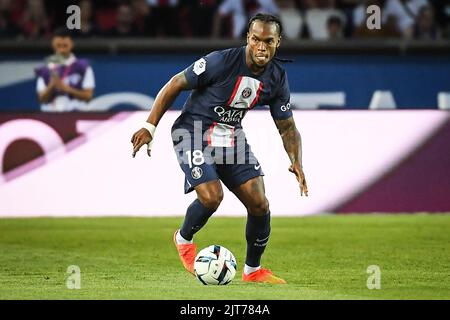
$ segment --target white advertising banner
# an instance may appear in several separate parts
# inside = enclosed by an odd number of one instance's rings
[[[170,129],[180,111],[169,111],[163,118],[156,132],[151,158],[147,157],[145,147],[132,159],[131,135],[141,127],[148,115],[148,111],[121,112],[105,121],[78,121],[77,129],[82,135],[67,144],[62,143],[50,126],[35,120],[12,120],[0,125],[0,157],[4,153],[9,144],[19,137],[25,136],[43,147],[44,156],[0,176],[0,217],[55,216],[182,216],[195,197],[195,192],[184,195],[184,175],[179,166],[173,150]],[[303,147],[303,163],[309,189],[309,197],[302,197],[295,176],[288,171],[289,160],[284,150],[280,136],[268,111],[249,112],[242,124],[248,140],[265,173],[266,196],[269,200],[272,214],[278,216],[309,215],[329,212],[366,188],[394,167],[415,150],[449,118],[449,113],[430,110],[411,111],[294,111],[295,120],[302,137]],[[224,185],[225,197],[215,216],[241,216],[246,214],[245,208]]]

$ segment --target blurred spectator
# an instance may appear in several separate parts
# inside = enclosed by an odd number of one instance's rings
[[[26,2],[26,6],[20,21],[20,27],[25,37],[30,38],[47,38],[51,36],[51,24],[50,20],[47,15],[43,0],[29,0]]]
[[[55,1],[49,0],[43,0],[47,15],[47,16],[51,17],[52,29],[56,26],[61,26],[66,25],[68,15],[66,12],[67,8],[71,5],[79,5],[79,0],[59,0]]]
[[[336,5],[336,1],[334,0],[303,0],[303,6],[305,9],[322,8],[320,9],[334,8]]]
[[[244,4],[244,0],[238,0],[234,1],[230,0],[224,0],[219,7],[215,15],[213,25],[213,29],[212,36],[216,38],[225,36],[228,37],[237,38],[241,37],[242,33],[245,28],[246,20],[247,22]]]
[[[354,38],[398,38],[402,37],[402,34],[398,27],[397,17],[393,15],[388,15],[384,23],[382,24],[381,29],[368,29],[364,23],[356,28],[353,35]]]
[[[416,39],[436,39],[440,38],[440,33],[435,20],[435,17],[433,8],[429,6],[424,6],[419,10],[419,14],[416,22],[414,25],[412,33],[412,37]]]
[[[438,25],[444,37],[450,38],[450,1],[435,0],[431,0],[428,2],[431,2],[434,9],[435,17]]]
[[[357,28],[365,26],[368,16],[366,12],[367,12],[367,8],[372,5],[374,5],[378,6],[381,10],[381,16],[383,20],[383,18],[385,14],[385,12],[384,8],[386,0],[365,0],[353,9],[353,24],[354,28]]]
[[[330,16],[327,21],[327,26],[328,36],[327,38],[331,40],[338,40],[344,38],[344,26],[342,21],[340,17],[338,16]]]
[[[351,10],[353,9],[363,1],[359,0],[336,0],[336,6],[341,9],[344,10]]]
[[[279,16],[284,28],[284,38],[289,39],[308,38],[325,40],[329,38],[372,37],[382,38],[387,37],[435,38],[450,37],[450,1],[436,0],[94,0],[76,0],[81,9],[81,30],[75,36],[86,38],[99,35],[114,37],[134,37],[138,36],[161,37],[217,37],[240,38],[245,36],[247,20],[257,12],[265,12]],[[66,8],[75,2],[71,0],[0,0],[0,38],[47,38],[51,36],[53,25],[65,25],[67,17]],[[381,8],[382,30],[368,30],[366,26],[368,15],[366,10],[369,5],[376,5]],[[425,6],[429,6],[428,10],[420,11]]]
[[[279,10],[276,4],[273,0],[244,0],[243,2],[247,18],[251,18],[252,17],[258,13],[268,13],[270,14],[277,15]]]
[[[107,30],[114,28],[117,22],[117,12],[118,2],[117,0],[112,3],[111,0],[95,0],[95,14],[94,12],[95,21],[99,28],[102,33]]]
[[[136,26],[136,27],[140,33],[144,33],[146,30],[146,23],[150,13],[150,8],[146,0],[132,0],[131,2],[131,6],[133,10],[134,18],[134,22]]]
[[[407,36],[412,34],[412,30],[420,9],[423,6],[428,6],[428,0],[387,0],[384,9],[384,18],[383,22],[386,22],[387,17],[392,15],[396,17],[398,24],[399,29],[403,36]]]
[[[398,26],[398,20],[396,16],[391,14],[386,16],[386,12],[384,8],[386,1],[382,0],[367,0],[362,4],[361,4],[354,9],[353,14],[353,21],[354,27],[353,38],[397,38],[403,36]],[[368,16],[366,12],[368,6],[375,5],[381,8],[381,29],[368,29],[366,22]]]
[[[108,29],[104,34],[109,37],[134,37],[142,35],[137,28],[134,22],[134,13],[131,4],[123,3],[118,6],[116,16],[117,22],[116,20],[116,25],[112,28]]]
[[[180,28],[183,37],[209,37],[212,35],[213,21],[215,13],[218,7],[219,0],[185,0],[181,2],[180,15]]]
[[[73,41],[69,31],[65,28],[61,28],[56,30],[52,39],[53,55],[47,57],[45,65],[38,67],[35,71],[37,79],[36,89],[42,111],[59,112],[81,110],[86,110],[86,102],[92,98],[95,86],[94,74],[92,68],[86,60],[76,58],[72,51],[73,47]]]
[[[306,10],[305,19],[308,30],[311,38],[316,39],[324,40],[328,38],[328,34],[327,23],[328,19],[333,16],[341,19],[343,26],[346,22],[346,18],[345,14],[341,10],[334,8],[335,4],[335,0],[307,0],[306,5],[310,8]]]
[[[150,14],[147,21],[147,29],[146,34],[151,36],[164,37],[176,37],[180,35],[178,20],[178,0],[147,0],[147,2],[150,6]]]
[[[0,38],[16,38],[20,33],[20,31],[16,26],[13,21],[11,17],[12,11],[12,0],[0,0]]]
[[[78,4],[80,8],[81,14],[80,21],[81,19],[81,29],[76,35],[77,37],[88,38],[99,34],[99,30],[94,20],[94,15],[93,4],[91,0],[81,0]]]
[[[303,22],[303,18],[300,12],[296,7],[296,4],[294,0],[278,0],[276,3],[279,9],[279,16],[283,26],[283,36],[288,39],[294,39],[299,38],[300,34],[302,30]]]
[[[383,24],[382,25],[382,31],[380,35],[381,37],[386,38],[397,38],[402,37],[402,33],[399,27],[399,24],[397,16],[393,15],[387,15]]]
[[[346,17],[346,23],[344,26],[343,34],[344,32],[344,37],[347,38],[351,37],[353,32],[354,27],[353,20],[353,12],[356,7],[364,1],[362,0],[336,0],[336,7],[340,9],[344,14]]]
[[[278,15],[278,8],[273,0],[224,0],[219,7],[214,18],[213,31],[213,37],[219,37],[224,35],[223,28],[224,24],[228,30],[231,31],[231,35],[226,35],[235,38],[244,37],[246,30],[246,25],[249,18],[253,16],[258,12]],[[227,20],[232,22],[230,23],[226,23]]]
[[[193,23],[194,32],[194,36],[207,37],[211,36],[213,24],[214,15],[218,7],[219,1],[215,0],[203,0],[202,1],[193,1],[199,5],[193,8],[195,13]]]

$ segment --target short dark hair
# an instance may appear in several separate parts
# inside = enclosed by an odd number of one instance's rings
[[[70,32],[72,31],[66,28],[68,27],[63,26],[55,29],[53,33],[53,37],[68,37],[72,38],[73,36],[73,32]]]
[[[281,20],[276,16],[270,14],[258,13],[255,15],[249,20],[248,25],[248,33],[250,30],[251,26],[253,22],[257,20],[262,22],[265,23],[275,23],[277,26],[279,35],[281,36],[283,30]]]

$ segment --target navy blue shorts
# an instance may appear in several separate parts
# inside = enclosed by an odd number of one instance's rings
[[[201,145],[195,146],[192,138],[174,142],[174,148],[179,164],[185,175],[185,194],[193,191],[195,186],[213,180],[221,180],[227,188],[231,191],[252,178],[264,175],[261,166],[251,150],[250,146],[246,141],[239,146],[225,147],[213,147],[207,143],[201,143]]]

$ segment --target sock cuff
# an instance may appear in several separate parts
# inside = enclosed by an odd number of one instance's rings
[[[192,205],[201,206],[202,210],[210,215],[211,215],[217,210],[213,209],[210,209],[204,206],[198,198],[190,205]]]
[[[247,218],[249,222],[259,225],[264,224],[270,223],[271,218],[270,211],[265,215],[261,216],[252,215],[250,214],[249,213]]]
[[[246,264],[244,266],[244,271],[243,269],[244,274],[249,275],[251,273],[255,272],[261,268],[261,266],[253,267],[250,266]]]
[[[177,244],[192,244],[193,242],[192,238],[189,240],[182,236],[181,231],[180,229],[176,234],[176,240]]]

